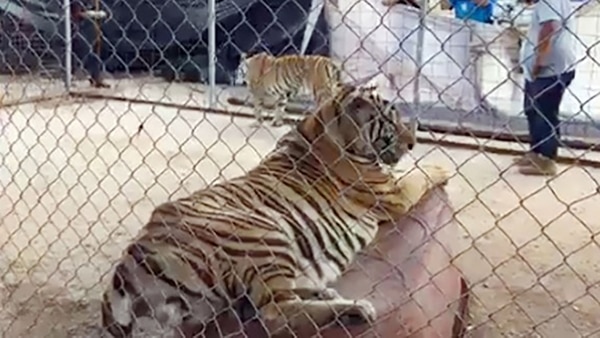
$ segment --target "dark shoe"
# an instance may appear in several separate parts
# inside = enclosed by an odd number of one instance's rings
[[[110,85],[107,84],[100,79],[89,78],[89,81],[92,87],[97,88],[110,88]]]
[[[558,170],[556,163],[552,159],[539,155],[529,158],[529,165],[520,165],[519,172],[524,175],[539,176],[555,176]]]
[[[528,152],[523,155],[519,157],[513,158],[513,164],[517,165],[518,166],[529,165],[533,162],[532,158],[537,156],[537,154],[532,152]]]

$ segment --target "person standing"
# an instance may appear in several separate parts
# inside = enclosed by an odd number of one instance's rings
[[[525,81],[524,110],[527,119],[530,141],[530,149],[524,156],[514,159],[514,163],[519,166],[519,173],[527,175],[554,175],[558,172],[555,160],[558,151],[560,135],[559,109],[566,89],[575,78],[576,48],[574,17],[570,0],[534,0],[531,21],[526,38],[522,41],[520,61]]]
[[[110,88],[110,86],[102,80],[103,62],[99,54],[99,48],[95,48],[99,43],[96,39],[102,39],[101,31],[97,30],[95,25],[99,24],[85,15],[87,10],[80,1],[75,1],[71,3],[72,29],[73,33],[72,42],[72,47],[75,54],[80,59],[83,64],[83,68],[88,72],[90,76],[89,81],[92,86],[98,88]],[[93,44],[91,37],[95,37]]]

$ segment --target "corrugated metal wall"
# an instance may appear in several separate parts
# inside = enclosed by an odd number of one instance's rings
[[[44,75],[55,75],[60,68],[63,46],[59,43],[55,42],[51,43],[31,26],[23,23],[12,15],[4,13],[0,15],[0,73],[5,74],[29,74],[34,73]]]

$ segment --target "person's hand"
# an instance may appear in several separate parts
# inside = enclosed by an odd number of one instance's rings
[[[489,1],[490,0],[472,0],[474,3],[480,7],[484,7],[488,5]]]
[[[450,0],[441,0],[440,5],[442,10],[450,10],[452,9],[452,5]]]
[[[532,68],[531,74],[532,78],[532,79],[536,79],[540,73],[542,68],[539,62],[535,62]]]

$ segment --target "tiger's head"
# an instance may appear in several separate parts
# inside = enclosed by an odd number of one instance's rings
[[[253,80],[259,80],[269,69],[274,58],[274,57],[270,55],[265,52],[261,52],[250,56],[245,53],[241,53],[241,67],[243,71],[245,79],[247,83]]]
[[[390,102],[386,100],[378,94],[374,85],[364,86],[355,86],[343,84],[337,92],[336,96],[323,105],[310,117],[302,123],[306,135],[312,133],[314,138],[324,136],[336,144],[340,152],[360,162],[392,166],[396,165],[405,154],[412,150],[416,142],[416,124],[412,122],[409,127],[401,121],[400,111]]]

